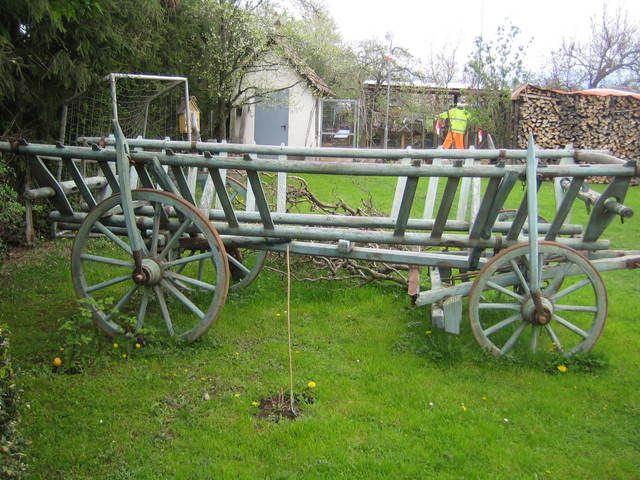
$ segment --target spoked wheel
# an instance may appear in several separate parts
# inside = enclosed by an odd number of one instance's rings
[[[254,281],[263,268],[268,252],[235,247],[231,247],[227,249],[227,256],[231,277],[230,290],[238,290],[244,288]]]
[[[137,225],[145,241],[141,263],[141,272],[136,270],[128,237],[125,228],[108,226],[121,220],[120,195],[114,195],[96,206],[86,217],[77,234],[72,253],[73,284],[77,295],[93,313],[96,324],[110,335],[137,333],[144,327],[155,326],[166,329],[171,336],[176,336],[190,342],[198,338],[215,322],[225,302],[228,289],[229,275],[225,249],[219,236],[209,221],[188,202],[170,193],[143,189],[133,191],[132,196],[137,212],[146,211],[147,217],[138,216]],[[189,244],[197,244],[197,249],[189,248]]]
[[[540,292],[539,297],[532,293],[529,275],[529,244],[518,244],[506,249],[491,259],[483,268],[472,286],[469,298],[469,314],[472,331],[479,344],[497,356],[511,352],[524,351],[534,352],[545,351],[558,351],[568,357],[580,352],[587,352],[594,346],[604,327],[607,314],[607,298],[606,289],[598,272],[588,260],[575,250],[555,242],[541,241],[539,245],[538,264]]]
[[[230,291],[239,290],[248,286],[255,280],[263,268],[268,252],[240,247],[227,247],[227,258],[231,275],[230,282]],[[229,174],[226,176],[227,192],[232,203],[238,209],[244,210],[247,195],[246,178],[237,178]]]

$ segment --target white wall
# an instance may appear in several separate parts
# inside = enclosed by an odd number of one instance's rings
[[[248,85],[253,84],[260,88],[277,89],[293,85],[289,90],[288,146],[303,146],[314,147],[318,145],[318,133],[319,101],[306,81],[286,62],[280,61],[281,65],[277,70],[257,72],[248,77],[244,83]],[[231,140],[243,143],[252,143],[255,135],[255,105],[244,106],[241,118],[232,116],[232,126],[231,131],[237,136]]]

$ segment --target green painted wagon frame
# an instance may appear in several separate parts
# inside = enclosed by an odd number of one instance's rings
[[[520,347],[534,352],[550,346],[568,356],[591,349],[602,332],[607,314],[607,293],[599,271],[640,267],[640,251],[614,251],[600,235],[617,215],[626,219],[634,213],[623,202],[632,178],[640,174],[637,162],[619,159],[600,151],[565,149],[537,149],[531,136],[527,150],[401,150],[310,148],[125,138],[116,120],[110,138],[83,138],[84,146],[71,146],[0,142],[0,151],[24,155],[39,186],[25,192],[28,199],[48,198],[54,206],[50,220],[76,232],[72,256],[73,285],[78,297],[91,307],[96,324],[110,335],[141,331],[150,315],[159,316],[170,334],[193,342],[218,319],[229,289],[247,286],[258,274],[268,251],[397,263],[428,269],[432,289],[420,293],[413,285],[412,297],[415,305],[431,305],[433,325],[458,334],[464,295],[469,297],[469,317],[473,333],[480,345],[498,356]],[[396,196],[390,216],[352,216],[286,212],[286,175],[307,174],[396,177]],[[555,216],[548,222],[538,216],[538,191],[543,179],[555,182],[556,206]],[[230,169],[245,173],[248,187],[238,187],[246,197],[245,210],[235,209],[225,175]],[[568,222],[574,200],[581,199],[592,206],[586,228]],[[269,206],[260,173],[277,172],[277,208],[273,211]],[[425,178],[429,183],[422,218],[410,218],[419,182]],[[506,216],[502,213],[506,199],[519,181],[526,189],[518,209]],[[586,188],[585,182],[591,175],[612,177],[602,194]],[[47,164],[52,158],[63,162],[72,180],[57,181]],[[191,180],[195,168],[208,174],[199,203]],[[87,273],[92,266],[117,269],[122,274],[96,280]],[[94,161],[102,175],[83,177],[78,163]],[[121,289],[111,303],[100,301],[101,292],[117,286]],[[446,180],[436,212],[439,179]],[[459,198],[457,216],[451,218],[456,194]],[[73,192],[80,193],[80,202],[70,200]],[[331,161],[336,158],[351,158],[357,162]],[[259,252],[250,256],[242,257],[240,251]]]

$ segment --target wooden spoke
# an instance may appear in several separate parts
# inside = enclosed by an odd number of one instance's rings
[[[510,265],[511,265],[519,280],[521,285],[527,294],[531,294],[530,289],[528,284],[522,272],[517,264],[515,260],[511,259],[513,260],[510,260]]]
[[[206,253],[197,254],[192,256],[180,258],[175,260],[169,261],[164,264],[165,268],[169,268],[197,261],[199,261],[213,258],[211,252],[204,252]]]
[[[563,348],[559,338],[553,329],[550,324],[548,324],[544,326],[545,329],[549,335],[555,347],[558,351],[563,352]]]
[[[165,323],[168,332],[170,336],[174,336],[175,334],[171,318],[166,302],[166,300],[161,288],[157,285],[153,287],[160,307],[161,315]]]
[[[497,290],[521,302],[522,302],[524,297],[496,283],[491,281],[487,281],[487,286],[491,287],[492,289]]]
[[[192,219],[188,218],[182,222],[180,226],[172,236],[165,246],[161,253],[159,255],[159,259],[164,259],[175,244],[186,230],[192,223]]]
[[[540,336],[541,327],[536,325],[532,325],[532,331],[530,347],[531,352],[534,353],[537,351],[538,345],[539,336]]]
[[[94,226],[99,229],[101,233],[102,233],[114,243],[127,253],[132,255],[132,251],[130,246],[123,241],[99,221],[96,221]]]
[[[553,308],[557,311],[561,311],[584,312],[589,312],[596,313],[598,310],[598,308],[594,306],[572,305],[555,304]]]
[[[139,285],[134,285],[121,297],[112,310],[106,317],[105,321],[110,321],[118,312],[122,310],[122,308],[129,300],[139,287]]]
[[[131,279],[131,274],[121,276],[87,287],[86,290],[87,293],[91,293],[123,282]]]
[[[196,287],[213,292],[216,288],[216,286],[202,281],[197,279],[192,278],[175,272],[167,271],[166,274],[169,278],[178,280],[185,283],[196,286]]]
[[[559,323],[571,331],[580,336],[584,338],[588,338],[589,334],[577,326],[573,324],[561,317],[556,314],[553,314],[552,318]]]
[[[543,294],[548,295],[555,293],[559,289],[563,282],[568,272],[572,265],[572,264],[568,262],[559,267],[557,272],[554,276],[550,284],[544,289]]]
[[[511,316],[482,331],[487,337],[498,331],[512,324],[519,319],[521,319],[521,315],[519,313]]]
[[[588,278],[580,281],[566,288],[561,291],[554,294],[549,298],[553,301],[555,301],[568,295],[590,284],[590,280]]]
[[[154,203],[154,209],[153,224],[150,249],[150,253],[153,255],[157,255],[158,242],[159,238],[160,218],[162,211],[161,205],[158,203]]]
[[[90,254],[85,253],[80,256],[81,259],[94,262],[132,268],[133,268],[135,263],[119,259]]]
[[[198,263],[198,267],[197,278],[198,280],[202,280],[204,272],[204,269],[206,265],[204,260],[200,260]]]
[[[244,276],[245,276],[251,273],[251,270],[248,268],[233,256],[227,253],[227,257],[228,261],[238,268],[238,269],[242,271],[243,275]]]
[[[515,345],[525,329],[527,325],[523,320],[516,330],[507,341],[504,346],[500,349],[500,353],[504,355],[510,351]]]
[[[137,314],[137,318],[135,330],[140,331],[144,325],[149,296],[148,289],[145,288],[142,296],[139,308]]]
[[[200,318],[204,318],[205,314],[179,290],[170,282],[166,280],[162,280],[161,285],[167,290],[184,305],[191,311]]]
[[[513,303],[479,303],[478,308],[483,309],[506,310],[511,310],[520,311],[520,305]]]

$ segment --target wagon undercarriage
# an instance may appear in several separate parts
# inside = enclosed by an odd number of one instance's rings
[[[214,323],[226,301],[227,289],[247,286],[261,270],[267,251],[286,251],[306,255],[351,258],[409,265],[415,274],[421,268],[430,275],[431,290],[419,292],[414,274],[410,286],[413,302],[419,306],[431,304],[433,324],[454,333],[459,333],[463,297],[468,296],[470,326],[480,345],[499,356],[520,347],[533,351],[551,348],[568,355],[590,350],[602,332],[607,314],[607,294],[599,271],[640,267],[640,252],[609,250],[609,242],[600,237],[614,217],[629,218],[634,212],[623,203],[631,178],[639,174],[637,162],[617,159],[603,153],[571,150],[537,150],[531,138],[528,150],[375,150],[319,149],[133,139],[125,139],[115,121],[113,138],[85,138],[86,147],[0,143],[0,150],[26,156],[39,187],[26,192],[29,199],[47,198],[56,206],[49,219],[77,233],[71,258],[75,293],[93,310],[96,323],[109,334],[140,331],[152,315],[158,318],[170,334],[194,341]],[[287,175],[291,173],[397,178],[395,199],[389,216],[352,216],[286,212]],[[555,182],[556,202],[554,217],[547,220],[539,216],[538,191],[544,179]],[[576,198],[592,206],[586,226],[569,221]],[[601,194],[585,187],[589,176],[612,176],[612,181]],[[266,171],[277,174],[276,199],[268,199],[262,176]],[[51,173],[51,158],[63,163],[71,179],[61,182]],[[504,205],[520,184],[525,189],[517,208],[507,212]],[[428,182],[423,209],[416,207],[418,184]],[[87,178],[78,166],[93,161],[100,174]],[[197,171],[207,172],[201,192],[195,190]],[[246,186],[231,178],[230,172],[240,171],[247,180]],[[353,158],[360,162],[332,162],[334,157]],[[77,191],[81,202],[69,199]]]

